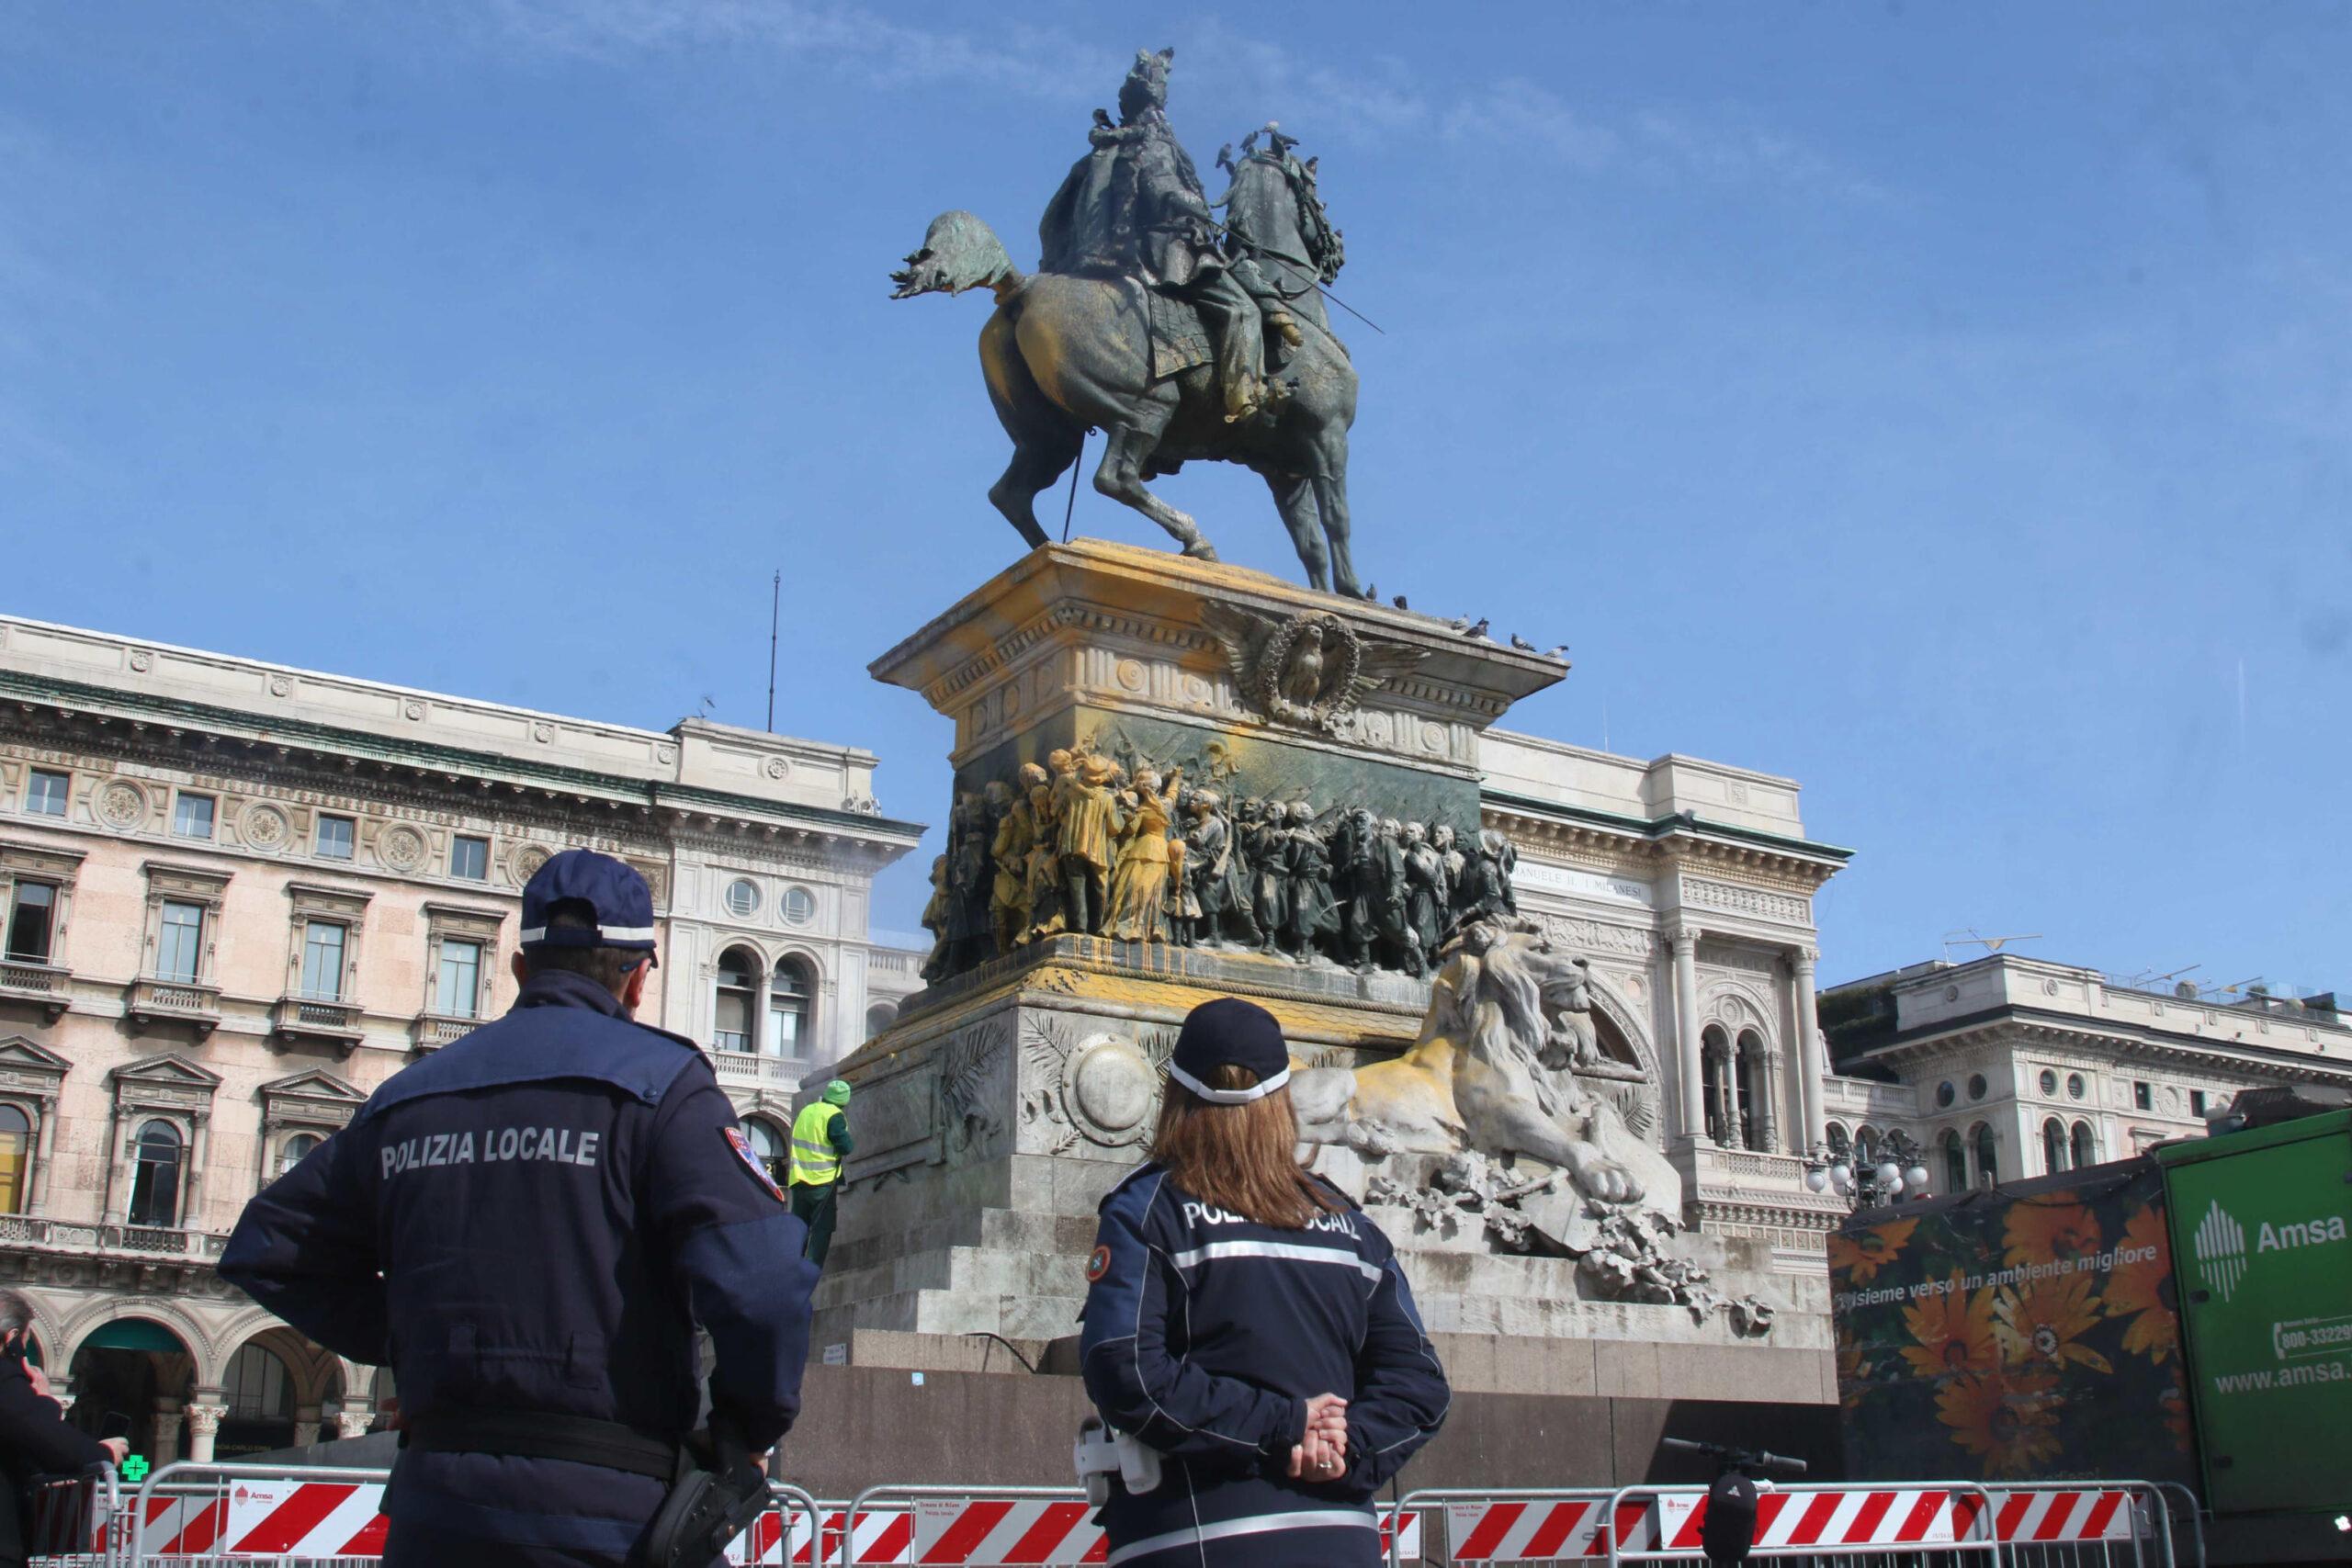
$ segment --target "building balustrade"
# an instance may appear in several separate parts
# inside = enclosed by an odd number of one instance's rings
[[[28,1247],[36,1250],[144,1259],[173,1258],[203,1261],[217,1259],[224,1250],[226,1236],[193,1228],[133,1225],[112,1222],[94,1224],[18,1215],[0,1215],[0,1247]]]
[[[52,1024],[70,1009],[70,969],[40,960],[9,957],[0,959],[0,1000],[28,1001],[44,1010],[46,1022]]]
[[[428,1012],[418,1015],[412,1022],[411,1036],[414,1049],[419,1053],[428,1053],[452,1043],[482,1025],[481,1019]]]
[[[273,1033],[288,1040],[324,1043],[348,1053],[364,1036],[362,1010],[357,1004],[332,998],[288,995],[276,1003],[272,1017]]]
[[[793,1087],[816,1069],[808,1062],[728,1050],[713,1050],[707,1053],[720,1082]]]
[[[220,1021],[219,987],[206,983],[144,976],[131,982],[126,993],[126,1013],[135,1023],[182,1022],[193,1026],[199,1040],[207,1037]]]

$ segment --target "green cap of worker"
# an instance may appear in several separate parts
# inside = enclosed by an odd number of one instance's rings
[[[852,1087],[846,1080],[837,1079],[830,1080],[822,1092],[822,1101],[836,1106],[846,1106],[850,1101],[852,1095]]]

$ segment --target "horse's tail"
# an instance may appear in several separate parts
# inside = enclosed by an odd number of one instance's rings
[[[922,248],[907,256],[907,267],[892,273],[894,299],[932,292],[959,293],[978,287],[989,287],[1003,302],[1025,288],[1028,279],[1015,268],[1002,243],[990,226],[976,215],[961,209],[942,213],[931,222]]]

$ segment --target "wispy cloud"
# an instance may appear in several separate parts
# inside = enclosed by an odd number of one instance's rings
[[[1218,112],[1275,117],[1327,143],[1375,144],[1420,136],[1484,148],[1494,159],[1519,159],[1636,178],[1702,181],[1864,202],[1886,199],[1885,189],[1791,135],[1729,112],[1659,107],[1607,116],[1582,107],[1534,82],[1509,77],[1468,90],[1440,90],[1393,57],[1338,66],[1209,17],[1175,30],[1182,91]],[[1092,104],[1108,100],[1125,69],[1125,54],[1059,30],[1003,24],[981,32],[899,22],[865,10],[783,0],[469,0],[459,15],[477,36],[501,45],[587,58],[617,60],[636,53],[756,48],[884,88],[953,83],[1035,100]]]

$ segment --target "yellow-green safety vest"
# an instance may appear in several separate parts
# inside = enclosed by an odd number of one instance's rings
[[[842,1107],[820,1100],[804,1108],[797,1116],[792,1127],[788,1183],[820,1185],[833,1183],[840,1176],[841,1157],[829,1140],[829,1130],[833,1120],[842,1115]]]

